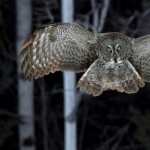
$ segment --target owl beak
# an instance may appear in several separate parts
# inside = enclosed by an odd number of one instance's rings
[[[114,55],[113,60],[115,63],[120,63],[121,61],[120,57],[116,56],[115,57]]]
[[[113,56],[114,61],[115,63],[119,63],[121,60],[117,52],[115,52]]]
[[[113,59],[116,64],[118,61],[118,57],[114,52]]]
[[[114,62],[117,63],[118,59],[119,58],[114,57]]]

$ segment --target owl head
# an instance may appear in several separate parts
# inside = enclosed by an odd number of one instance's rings
[[[97,53],[98,57],[102,57],[104,61],[108,62],[111,61],[117,62],[120,61],[126,60],[130,58],[133,54],[132,47],[131,39],[125,35],[121,33],[113,32],[109,33],[107,33],[103,34],[100,38],[97,39],[99,40],[98,43],[99,43],[97,48],[98,49]]]

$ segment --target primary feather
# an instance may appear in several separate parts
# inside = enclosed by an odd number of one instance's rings
[[[30,40],[25,43],[22,49],[22,51],[20,55],[21,61],[21,66],[22,70],[26,77],[27,78],[31,79],[32,78],[37,78],[47,74],[50,72],[54,73],[55,72],[59,70],[64,71],[62,70],[84,71],[96,57],[95,50],[91,47],[92,43],[96,42],[95,34],[89,31],[83,27],[77,24],[73,23],[74,24],[65,23],[63,24],[58,24],[50,25],[34,33]]]

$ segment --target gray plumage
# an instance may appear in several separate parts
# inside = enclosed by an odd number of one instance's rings
[[[38,78],[50,73],[51,72],[70,70],[78,72],[85,72],[79,81],[78,86],[81,90],[86,92],[95,96],[101,95],[103,91],[110,90],[116,90],[119,92],[124,92],[129,94],[138,92],[139,88],[144,87],[145,82],[150,82],[150,37],[149,35],[135,39],[127,36],[121,33],[111,32],[113,33],[100,33],[92,32],[79,25],[75,23],[65,23],[61,24],[53,24],[46,27],[35,32],[31,38],[23,45],[20,55],[21,70],[25,77],[29,79]]]
[[[77,24],[72,24],[66,23],[64,24],[54,24],[46,27],[34,33],[30,40],[23,46],[20,56],[21,63],[22,63],[21,67],[24,74],[25,74],[26,78],[32,79],[33,78],[37,78],[49,73],[50,72],[54,73],[55,71],[64,70],[69,70],[82,71],[86,69],[94,60],[96,56],[95,52],[90,48],[91,44],[89,43],[95,42],[94,39],[94,34],[85,29],[81,26]]]

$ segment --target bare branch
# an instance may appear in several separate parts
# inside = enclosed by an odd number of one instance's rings
[[[100,21],[98,27],[98,32],[102,32],[105,22],[108,11],[109,6],[110,4],[110,0],[103,0],[103,6],[101,12]]]
[[[114,140],[118,138],[118,142],[114,144],[114,145],[111,150],[116,150],[123,137],[128,130],[129,128],[129,124],[126,125],[122,128],[118,130],[118,131],[114,136],[110,138],[99,148],[97,149],[102,150],[103,150],[107,149],[110,143],[114,141]]]
[[[91,0],[92,11],[93,15],[93,29],[96,30],[98,26],[99,18],[99,10],[100,6],[99,8],[100,4],[97,3],[96,0]]]
[[[54,21],[54,17],[51,12],[50,10],[50,6],[49,1],[45,0],[44,0],[46,8],[46,10],[45,10],[48,16],[48,17],[51,21],[52,23]]]

